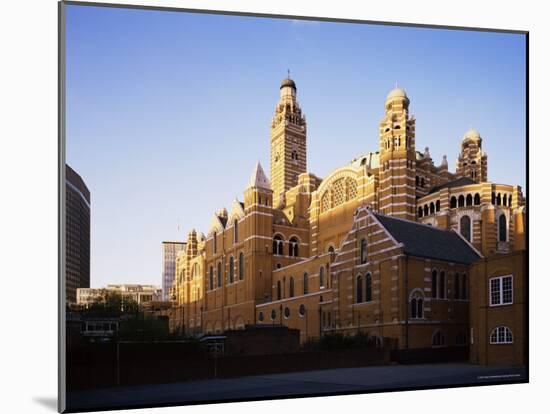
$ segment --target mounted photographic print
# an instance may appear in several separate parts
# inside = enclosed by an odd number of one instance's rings
[[[527,32],[190,10],[60,2],[60,412],[71,412],[345,394],[528,382],[527,161]]]

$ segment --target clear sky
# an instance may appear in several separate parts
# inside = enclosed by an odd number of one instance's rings
[[[269,175],[269,129],[281,82],[288,68],[297,85],[298,99],[308,121],[308,170],[322,177],[364,152],[378,150],[378,128],[386,95],[398,82],[411,99],[410,111],[416,118],[416,146],[422,152],[427,145],[436,164],[447,153],[450,171],[454,170],[460,139],[471,126],[480,131],[489,164],[488,175],[492,182],[525,185],[526,156],[525,147],[525,43],[523,35],[290,20],[92,7],[72,5],[67,10],[67,162],[82,176],[92,193],[91,282],[93,288],[110,283],[161,283],[161,241],[184,240],[191,227],[206,233],[214,210],[231,205],[233,199],[242,195],[257,159]]]

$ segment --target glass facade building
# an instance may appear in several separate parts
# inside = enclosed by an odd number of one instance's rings
[[[170,290],[174,282],[175,275],[176,259],[178,252],[182,251],[185,247],[186,243],[184,242],[175,242],[165,241],[162,242],[163,256],[162,288],[162,296],[163,300],[172,300],[169,296]]]
[[[90,288],[90,192],[83,180],[70,166],[66,165],[66,225],[65,229],[66,233],[66,301],[72,304],[76,303],[76,292],[77,288]]]

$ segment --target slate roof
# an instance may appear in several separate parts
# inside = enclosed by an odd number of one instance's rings
[[[405,253],[412,256],[436,259],[446,261],[465,264],[471,264],[480,259],[479,254],[466,242],[457,234],[453,231],[445,230],[407,220],[397,218],[375,213],[374,215],[386,229],[398,242],[403,243]]]
[[[470,178],[466,177],[462,177],[460,178],[432,188],[429,193],[430,194],[434,193],[444,188],[451,188],[458,187],[466,185],[477,184],[475,181]]]

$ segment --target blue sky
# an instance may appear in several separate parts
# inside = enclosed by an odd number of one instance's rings
[[[100,286],[110,283],[161,283],[161,240],[184,240],[190,227],[206,233],[213,211],[241,196],[257,159],[268,173],[270,120],[278,97],[280,83],[289,68],[298,89],[298,98],[308,122],[308,170],[322,177],[362,153],[378,150],[378,124],[382,116],[385,97],[397,81],[408,93],[415,118],[417,151],[427,146],[437,165],[445,153],[453,172],[461,137],[472,126],[480,131],[489,161],[489,178],[492,182],[525,185],[525,43],[523,35],[510,34],[305,21],[108,8],[72,5],[67,7],[67,162],[84,178],[92,194],[91,286]]]

